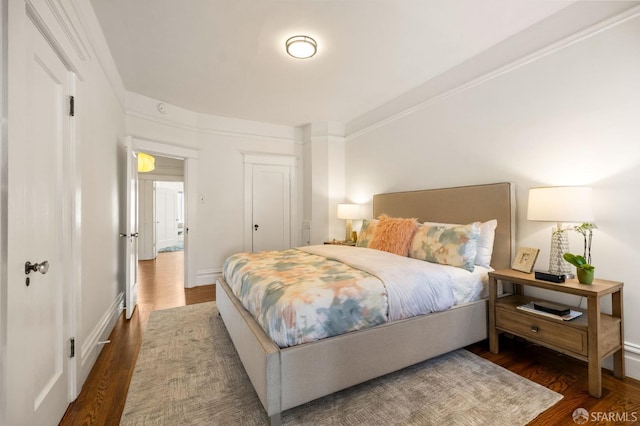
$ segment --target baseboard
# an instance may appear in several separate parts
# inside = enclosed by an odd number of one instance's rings
[[[625,375],[634,379],[640,380],[640,345],[633,344],[625,341]]]
[[[206,270],[201,270],[197,272],[196,279],[196,286],[209,285],[215,284],[217,278],[222,276],[222,269],[208,269]]]
[[[124,293],[120,292],[91,332],[87,338],[82,344],[80,348],[80,356],[77,375],[78,379],[78,389],[81,389],[82,385],[85,381],[102,349],[103,345],[99,345],[98,342],[107,340],[119,317],[124,308]]]

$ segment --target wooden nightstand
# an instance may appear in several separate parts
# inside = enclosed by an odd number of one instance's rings
[[[352,241],[340,241],[333,239],[335,240],[329,241],[325,241],[324,244],[327,245],[336,245],[355,246],[356,244],[356,242]]]
[[[602,389],[601,367],[603,358],[613,354],[613,372],[616,377],[624,378],[623,329],[623,283],[605,280],[595,279],[592,285],[581,284],[575,279],[568,280],[564,283],[553,283],[535,279],[533,273],[524,273],[509,269],[489,272],[489,339],[491,352],[499,353],[499,332],[506,332],[588,362],[589,394],[597,398],[601,397]],[[523,285],[587,297],[587,310],[571,307],[572,310],[580,311],[584,314],[570,321],[555,319],[517,309],[517,306],[542,299],[523,296]],[[510,282],[514,284],[514,294],[504,297],[497,297],[497,281]],[[612,305],[612,315],[601,313],[600,306],[601,297],[611,295]]]

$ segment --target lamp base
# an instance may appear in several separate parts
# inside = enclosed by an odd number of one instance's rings
[[[572,266],[564,259],[563,255],[569,251],[569,244],[567,230],[563,229],[557,229],[552,232],[551,249],[550,253],[549,270],[550,273],[556,275],[563,275],[567,278],[573,278],[574,276]]]
[[[346,236],[345,241],[352,241],[352,220],[350,219],[346,219]]]

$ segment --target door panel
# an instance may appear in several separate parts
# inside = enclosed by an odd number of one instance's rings
[[[138,290],[137,285],[138,247],[138,175],[137,156],[132,148],[130,140],[126,149],[127,161],[127,173],[126,180],[127,184],[126,195],[127,205],[126,242],[126,281],[125,290],[126,318],[130,320],[137,304],[137,294]]]
[[[173,246],[178,244],[178,229],[177,225],[178,221],[177,204],[177,190],[159,187],[156,190],[156,214],[157,222],[156,226],[157,232],[157,245],[158,249],[162,249],[166,247]]]
[[[70,246],[68,215],[70,200],[65,190],[64,155],[69,146],[69,114],[70,73],[32,22],[27,20],[26,65],[25,73],[27,110],[24,143],[14,143],[11,147],[12,165],[9,178],[12,183],[9,189],[11,230],[8,243],[12,249],[9,253],[10,300],[8,347],[9,368],[11,375],[10,388],[22,389],[24,394],[9,393],[9,422],[19,420],[21,424],[55,424],[63,415],[69,402],[69,363],[70,341],[68,303],[71,299],[69,259],[66,255]],[[25,262],[40,263],[46,260],[49,265],[48,271],[42,273],[35,271],[25,272]]]
[[[253,169],[253,203],[253,251],[270,250],[279,250],[290,248],[290,170],[288,166],[255,165]]]
[[[155,259],[157,255],[155,239],[156,226],[155,205],[155,181],[139,180],[139,184],[138,188],[139,192],[138,202],[139,210],[139,260],[148,260]]]

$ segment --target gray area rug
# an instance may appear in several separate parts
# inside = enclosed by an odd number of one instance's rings
[[[282,418],[284,425],[525,425],[539,414],[562,399],[561,395],[464,350],[458,350],[292,409],[284,412]],[[265,425],[267,417],[237,355],[213,301],[184,307],[152,312],[146,329],[121,420],[121,425]]]
[[[179,244],[171,246],[161,248],[157,250],[159,252],[157,253],[170,252],[182,251],[184,250],[184,246],[183,243],[179,243]]]

